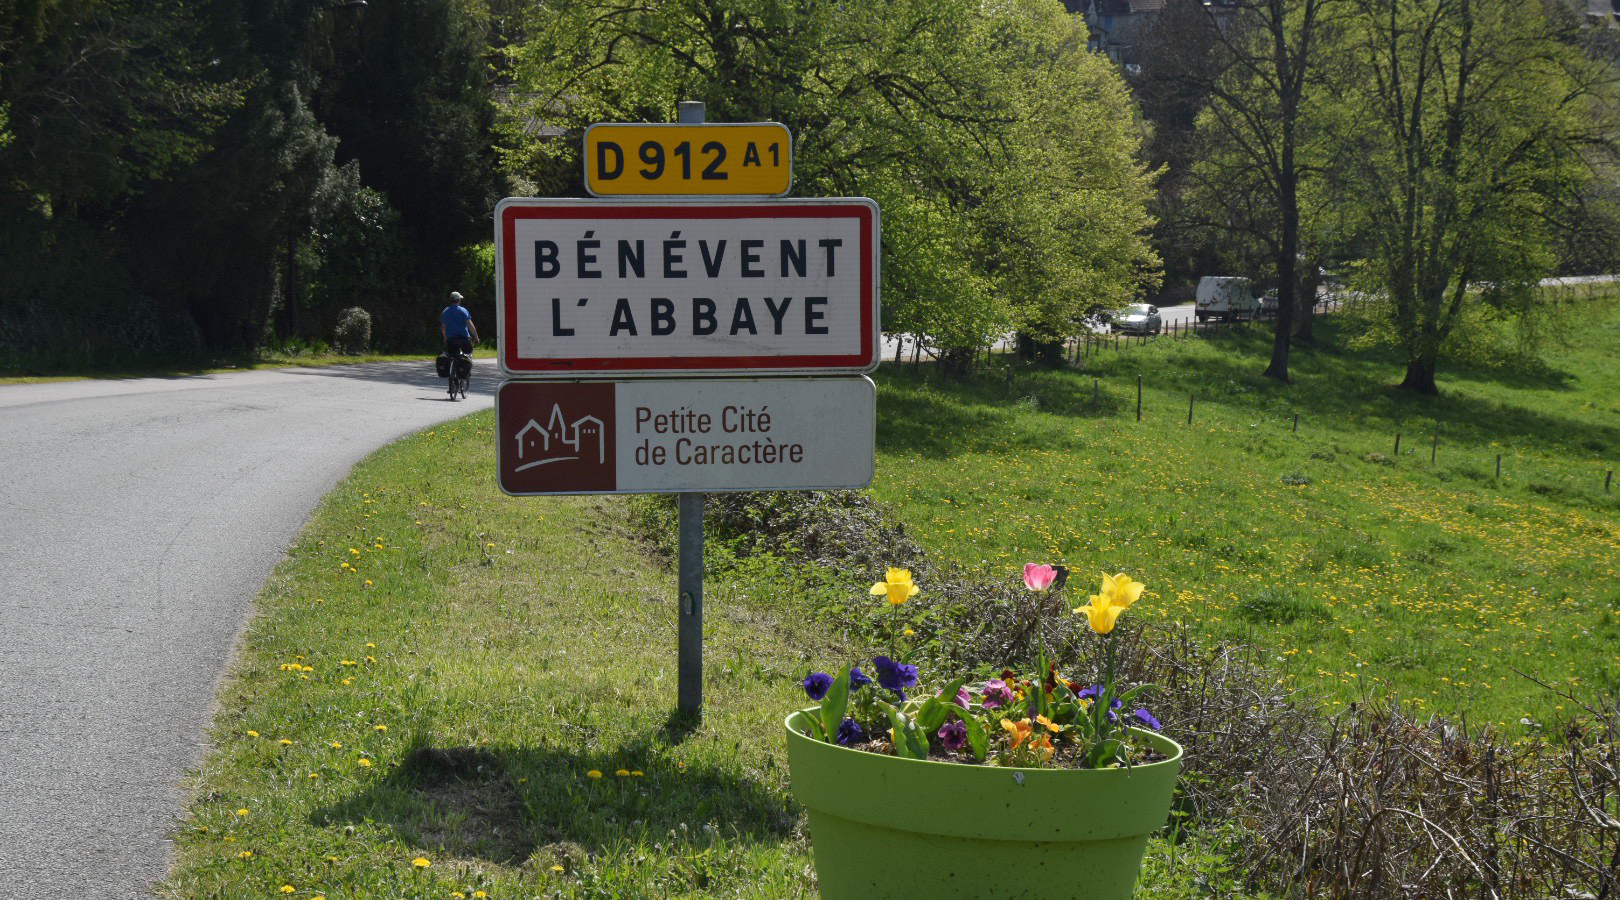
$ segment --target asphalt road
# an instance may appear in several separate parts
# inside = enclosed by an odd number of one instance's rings
[[[260,586],[321,497],[362,457],[398,436],[492,404],[494,363],[479,361],[468,401],[452,403],[426,360],[415,364],[392,363],[174,378],[0,386],[0,780],[0,897],[138,898],[168,867],[170,830],[181,805],[181,778],[200,761],[216,688]]]

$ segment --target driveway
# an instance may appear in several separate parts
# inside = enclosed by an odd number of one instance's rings
[[[186,377],[0,386],[0,660],[5,660],[0,725],[0,897],[136,898],[168,868],[170,830],[181,804],[180,779],[201,760],[213,696],[258,589],[319,500],[359,459],[401,435],[492,405],[495,365],[480,361],[468,401],[452,403],[428,361]]]

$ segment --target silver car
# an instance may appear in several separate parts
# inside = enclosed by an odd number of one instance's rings
[[[1149,304],[1131,304],[1118,312],[1114,318],[1114,329],[1122,333],[1149,334],[1158,335],[1162,329],[1162,318],[1157,307]]]

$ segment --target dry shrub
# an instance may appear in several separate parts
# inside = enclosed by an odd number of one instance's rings
[[[1620,900],[1620,694],[1582,707],[1586,714],[1549,732],[1531,728],[1519,738],[1372,698],[1331,713],[1319,699],[1295,689],[1251,647],[1205,642],[1180,625],[1135,622],[1117,629],[1125,679],[1159,685],[1149,703],[1186,751],[1179,809],[1193,825],[1235,821],[1242,839],[1232,861],[1257,887],[1283,896],[1361,900],[1438,898]],[[710,495],[707,527],[742,552],[768,552],[810,569],[848,589],[839,616],[850,631],[875,637],[871,602],[863,588],[889,565],[910,567],[924,592],[907,607],[908,621],[919,632],[915,661],[935,672],[991,668],[1032,659],[1043,644],[1070,678],[1096,671],[1096,644],[1067,609],[1083,600],[1029,593],[1009,574],[938,565],[868,496],[854,492]]]

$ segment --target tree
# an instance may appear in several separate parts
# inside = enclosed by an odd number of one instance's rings
[[[1217,257],[1224,242],[1213,230],[1199,227],[1196,212],[1186,207],[1193,166],[1207,150],[1195,132],[1215,78],[1215,50],[1221,39],[1220,28],[1201,0],[1168,0],[1142,43],[1140,71],[1129,79],[1145,126],[1142,154],[1150,169],[1160,172],[1152,211],[1157,221],[1152,230],[1153,244],[1164,261],[1166,281],[1185,283],[1216,271]]]
[[[1310,181],[1320,170],[1313,108],[1325,95],[1320,73],[1345,4],[1341,0],[1232,0],[1235,18],[1222,32],[1216,50],[1216,75],[1208,89],[1210,100],[1199,120],[1198,135],[1207,152],[1195,169],[1196,188],[1207,227],[1240,233],[1259,245],[1277,281],[1278,307],[1271,358],[1264,375],[1283,381],[1289,380],[1289,357],[1300,284],[1302,201]]]
[[[483,11],[469,0],[371,0],[364,10],[335,9],[316,30],[308,51],[320,76],[310,100],[321,127],[338,139],[335,161],[340,166],[357,161],[360,183],[381,195],[393,212],[374,220],[409,250],[406,257],[393,261],[409,269],[393,282],[400,290],[387,301],[392,309],[380,310],[381,297],[371,304],[381,345],[407,346],[436,331],[431,325],[433,307],[453,288],[462,289],[460,251],[467,244],[488,239],[492,209],[498,197],[492,132],[495,109],[487,72]],[[372,198],[356,198],[364,206],[374,206]]]
[[[1558,37],[1544,5],[1503,0],[1368,0],[1358,18],[1358,74],[1343,102],[1365,112],[1342,137],[1354,182],[1355,209],[1369,256],[1361,270],[1362,286],[1387,300],[1389,338],[1404,350],[1407,370],[1401,388],[1434,395],[1438,360],[1474,308],[1483,304],[1507,316],[1522,316],[1531,310],[1536,282],[1555,270],[1556,213],[1582,191],[1590,176],[1582,152],[1613,143],[1614,71]]]
[[[1121,302],[1156,276],[1157,262],[1143,237],[1151,179],[1134,158],[1136,142],[1127,95],[1109,65],[1084,53],[1084,33],[1056,1],[1028,0],[986,5],[962,0],[851,4],[820,0],[686,0],[650,6],[627,0],[575,0],[531,8],[524,39],[508,53],[514,83],[502,119],[507,170],[547,193],[578,192],[580,132],[593,121],[668,121],[679,99],[705,100],[711,121],[777,120],[795,133],[795,190],[803,196],[864,194],[878,201],[884,212],[884,327],[928,338],[949,368],[962,370],[990,337],[1018,327],[1050,340],[1076,332],[1078,311],[1087,303]]]

